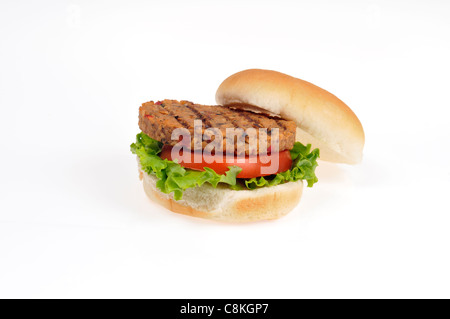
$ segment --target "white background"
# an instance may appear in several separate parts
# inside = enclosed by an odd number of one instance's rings
[[[24,1],[2,0],[0,6],[0,197],[0,297],[250,297],[336,297],[351,298],[450,297],[450,141],[449,117],[450,97],[450,2],[446,1],[80,1]],[[241,225],[219,223],[177,215],[155,205],[145,195],[137,174],[135,157],[128,151],[137,131],[138,106],[145,101],[167,98],[191,100],[203,104],[214,103],[215,92],[221,81],[236,71],[254,67],[277,70],[309,81],[336,94],[356,112],[366,131],[366,144],[363,163],[355,167],[322,163],[317,172],[321,182],[305,191],[300,205],[282,220]]]

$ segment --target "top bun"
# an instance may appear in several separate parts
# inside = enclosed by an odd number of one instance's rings
[[[321,150],[321,160],[342,163],[355,164],[361,162],[365,138],[363,128],[358,118],[348,106],[335,96],[327,91],[310,83],[276,71],[256,69],[249,69],[232,75],[222,82],[217,91],[216,98],[217,103],[228,107],[244,109],[276,116],[295,121],[297,125],[296,140],[304,144],[309,143]]]

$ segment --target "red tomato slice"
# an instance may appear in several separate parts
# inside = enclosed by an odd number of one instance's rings
[[[275,174],[289,170],[292,165],[292,161],[289,150],[267,155],[238,157],[227,158],[227,156],[221,154],[221,162],[217,160],[216,156],[212,155],[206,155],[199,152],[189,152],[189,154],[184,154],[182,149],[178,152],[172,152],[172,147],[165,146],[160,155],[161,159],[173,160],[177,159],[179,164],[184,167],[195,170],[203,171],[205,167],[209,167],[219,174],[224,174],[229,170],[228,166],[237,166],[243,169],[237,176],[239,178],[250,178],[270,175]]]

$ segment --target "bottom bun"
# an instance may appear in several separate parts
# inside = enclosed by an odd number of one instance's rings
[[[144,189],[149,198],[173,212],[201,218],[211,219],[229,222],[246,222],[275,219],[282,217],[292,210],[299,203],[303,189],[303,181],[291,182],[271,187],[267,187],[254,190],[242,190],[236,191],[220,185],[216,189],[207,183],[199,187],[191,188],[184,191],[183,199],[178,201],[174,200],[173,194],[163,194],[156,186],[157,177],[141,171],[141,176],[143,180]]]

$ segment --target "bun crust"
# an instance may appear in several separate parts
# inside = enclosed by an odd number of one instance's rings
[[[256,69],[249,69],[232,75],[222,82],[216,93],[216,102],[221,105],[278,115],[282,118],[295,121],[298,127],[296,137],[297,141],[304,143],[310,143],[321,150],[321,159],[328,161],[355,164],[361,161],[365,138],[363,128],[358,118],[348,106],[334,95],[323,89],[310,83],[276,71]]]
[[[141,171],[140,175],[143,180],[144,189],[149,198],[157,203],[173,212],[191,216],[228,222],[250,222],[254,221],[276,219],[285,215],[293,209],[298,203],[301,197],[303,189],[303,185],[302,181],[294,182],[253,190],[232,190],[226,187],[219,187],[215,188],[206,183],[202,186],[185,190],[182,200],[178,201],[174,200],[172,194],[163,194],[156,186],[157,177],[153,176]]]

